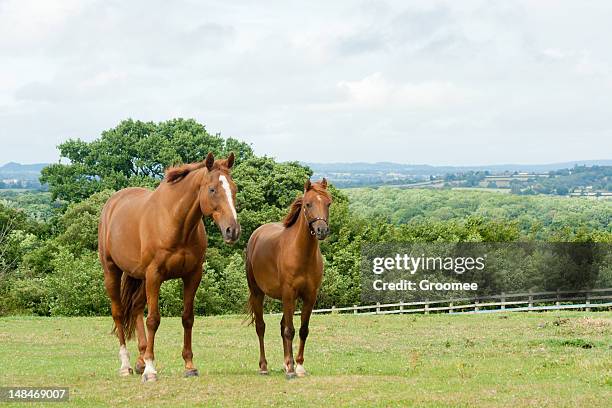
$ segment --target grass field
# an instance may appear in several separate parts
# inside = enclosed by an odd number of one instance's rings
[[[194,329],[194,360],[202,375],[197,378],[182,378],[182,329],[179,318],[163,318],[157,338],[156,356],[159,379],[157,383],[141,384],[139,376],[118,378],[118,344],[110,334],[111,318],[45,318],[13,317],[0,319],[0,386],[70,386],[70,402],[66,405],[81,406],[264,406],[432,406],[556,406],[609,407],[612,400],[612,313],[552,312],[523,314],[383,316],[321,315],[313,316],[305,363],[308,377],[287,381],[282,371],[282,349],[277,316],[267,316],[266,338],[270,376],[257,375],[258,349],[254,328],[245,326],[240,316],[197,317]],[[129,345],[133,364],[136,354],[135,343]]]

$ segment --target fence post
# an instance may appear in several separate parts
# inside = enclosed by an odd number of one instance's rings
[[[560,290],[558,287],[556,291],[557,292],[556,297],[556,303],[555,303],[558,308],[560,305]]]
[[[533,300],[532,289],[529,289],[528,307],[528,311],[531,311],[533,307]]]
[[[399,307],[400,313],[401,314],[403,313],[404,307],[403,303],[405,302],[401,301],[398,303],[400,303]]]
[[[353,314],[357,314],[358,313],[357,309],[357,305],[353,305]]]
[[[591,310],[590,306],[589,308],[590,302],[590,294],[588,291],[586,294],[586,302],[585,302],[587,306],[586,309],[587,312],[590,312]]]
[[[502,292],[501,295],[501,309],[504,310],[505,310],[505,305],[506,307],[505,303],[506,301],[505,292]]]
[[[376,314],[379,314],[380,312],[380,302],[377,302],[376,305]]]
[[[429,306],[428,299],[425,299],[424,311],[425,314],[429,314]]]
[[[476,298],[475,297],[474,304],[475,304],[474,308],[474,312],[478,312],[480,309],[479,304],[479,300]]]
[[[453,313],[453,308],[454,304],[455,303],[451,302],[449,304],[449,314],[452,313]]]
[[[335,308],[336,309],[337,308],[333,305],[332,304],[331,310],[331,314],[335,314],[336,312]]]

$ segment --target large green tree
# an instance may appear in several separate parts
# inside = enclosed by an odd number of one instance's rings
[[[136,121],[130,119],[121,122],[118,126],[103,132],[100,138],[89,142],[78,139],[71,139],[58,146],[61,159],[67,159],[69,163],[59,163],[51,165],[42,170],[41,182],[47,183],[54,198],[70,202],[78,202],[97,192],[107,189],[116,190],[130,186],[156,186],[163,176],[164,168],[174,164],[201,161],[209,151],[220,156],[225,156],[231,151],[235,152],[238,165],[241,161],[254,157],[251,147],[247,144],[231,138],[225,139],[218,135],[212,135],[206,131],[204,126],[191,119],[175,119],[159,123]]]

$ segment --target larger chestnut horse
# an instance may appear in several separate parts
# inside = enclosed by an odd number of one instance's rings
[[[210,215],[220,229],[226,243],[234,243],[239,237],[240,231],[235,208],[236,187],[230,175],[234,160],[233,152],[226,160],[216,160],[210,152],[204,161],[167,169],[165,180],[153,191],[140,188],[128,188],[115,193],[104,206],[99,224],[99,255],[104,271],[104,282],[111,301],[111,311],[120,345],[119,357],[121,362],[120,375],[132,374],[126,342],[137,331],[139,355],[135,368],[137,373],[142,373],[143,382],[157,380],[154,362],[154,338],[160,323],[158,302],[160,287],[163,282],[169,279],[182,278],[184,290],[184,306],[182,316],[184,331],[184,344],[182,354],[185,364],[185,376],[199,375],[192,362],[193,355],[191,341],[194,316],[193,307],[194,297],[202,276],[202,267],[207,246],[207,237],[202,218]],[[145,334],[143,318],[145,303],[148,308]]]
[[[265,324],[263,318],[263,303],[265,294],[283,302],[283,316],[281,322],[281,335],[283,342],[285,371],[288,378],[305,375],[304,362],[304,348],[307,336],[310,317],[322,279],[323,263],[318,241],[325,239],[329,233],[328,219],[331,197],[327,190],[327,182],[324,177],[321,182],[312,184],[309,179],[305,184],[304,195],[293,202],[289,213],[282,223],[272,223],[263,225],[253,232],[248,243],[246,258],[246,269],[248,284],[250,291],[249,306],[259,339],[260,351],[259,369],[261,374],[267,374],[268,370],[264,347]],[[295,366],[292,343],[295,333],[293,317],[298,297],[303,301],[301,313],[300,342]]]

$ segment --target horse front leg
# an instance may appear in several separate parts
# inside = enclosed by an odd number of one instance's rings
[[[186,377],[197,376],[200,374],[193,364],[192,339],[192,329],[194,321],[194,301],[197,289],[200,283],[202,275],[202,269],[199,268],[188,276],[183,278],[184,294],[184,306],[182,316],[182,323],[184,330],[184,345],[182,355],[185,362],[185,369],[184,376]]]
[[[157,380],[157,373],[154,362],[154,347],[155,335],[160,323],[159,300],[159,293],[162,280],[157,270],[154,270],[153,273],[148,273],[146,279],[146,291],[148,311],[148,315],[146,320],[147,332],[147,344],[144,356],[145,369],[142,375],[142,382],[149,382]]]
[[[298,377],[303,377],[306,375],[306,371],[304,367],[304,353],[305,343],[309,333],[309,322],[314,305],[315,299],[305,298],[303,300],[303,305],[301,313],[301,324],[299,332],[299,337],[300,337],[298,353],[296,359],[297,365],[295,370]]]
[[[284,365],[287,379],[291,379],[296,376],[294,364],[293,351],[292,343],[294,338],[295,332],[293,321],[293,316],[295,309],[295,295],[290,294],[286,296],[283,296],[283,321],[284,325],[283,332],[284,358]]]

